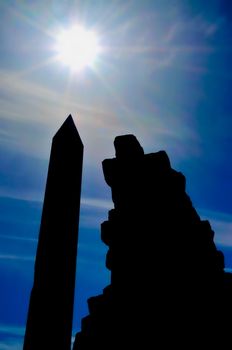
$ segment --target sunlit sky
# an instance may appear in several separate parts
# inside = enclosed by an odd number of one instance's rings
[[[173,168],[184,173],[187,180],[187,192],[202,219],[208,218],[215,233],[215,243],[224,253],[227,270],[232,269],[232,165],[231,160],[232,138],[232,2],[228,0],[162,0],[150,1],[146,0],[48,1],[0,1],[0,83],[1,108],[0,113],[0,350],[19,350],[22,346],[30,291],[32,286],[34,261],[52,136],[71,112],[84,145],[84,163],[76,291],[73,333],[79,329],[81,317],[87,314],[86,298],[100,293],[109,281],[109,274],[105,267],[106,248],[100,239],[100,225],[107,217],[108,210],[113,207],[110,190],[104,181],[101,165],[103,159],[114,156],[113,139],[118,135],[132,133],[136,135],[146,153],[163,149],[167,151]],[[99,46],[96,53],[87,63],[75,68],[75,59],[63,57],[57,47],[62,33],[78,26],[94,34]]]

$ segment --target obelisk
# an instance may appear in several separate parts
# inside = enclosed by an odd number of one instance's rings
[[[76,264],[80,204],[81,186],[83,155],[83,144],[70,114],[53,138],[42,214],[35,266],[33,287],[31,293],[24,344],[24,350],[70,350],[71,342]]]

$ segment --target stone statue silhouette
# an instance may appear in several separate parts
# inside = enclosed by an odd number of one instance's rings
[[[103,294],[88,299],[89,315],[82,319],[82,327],[75,340],[73,350],[124,348],[132,349],[142,343],[142,349],[153,349],[179,348],[184,349],[214,346],[216,337],[220,338],[220,346],[229,339],[231,320],[227,321],[231,315],[232,275],[224,272],[224,257],[214,244],[214,233],[208,220],[201,220],[185,190],[186,184],[184,175],[172,168],[166,152],[160,151],[155,153],[145,154],[136,137],[132,135],[123,135],[115,138],[116,157],[104,160],[102,165],[106,183],[111,187],[114,208],[109,211],[108,220],[101,224],[101,239],[109,248],[106,258],[106,266],[111,272],[111,284],[103,290]]]

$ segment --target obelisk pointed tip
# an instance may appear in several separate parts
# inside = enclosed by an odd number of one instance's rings
[[[70,113],[69,115],[65,120],[58,131],[59,133],[59,131],[67,128],[67,127],[77,130],[72,116]]]
[[[79,134],[75,124],[73,118],[71,114],[69,114],[69,115],[58,130],[54,136],[54,139],[61,138],[67,138],[72,135],[79,139],[79,140],[82,145],[82,142]]]
[[[66,119],[64,123],[70,123],[74,124],[75,127],[75,124],[73,118],[71,114],[69,114],[69,115]]]

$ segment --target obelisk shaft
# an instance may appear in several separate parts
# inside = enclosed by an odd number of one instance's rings
[[[83,145],[79,136],[78,132],[70,115],[53,138],[45,193],[41,223],[35,266],[34,277],[34,283],[31,294],[24,345],[24,350],[70,350],[72,326],[75,280],[78,233],[83,155]]]

